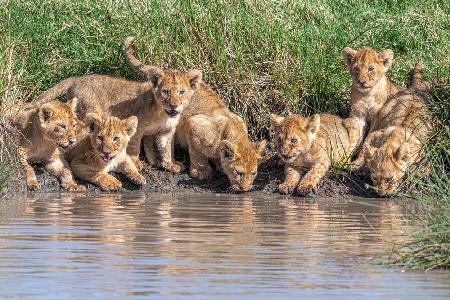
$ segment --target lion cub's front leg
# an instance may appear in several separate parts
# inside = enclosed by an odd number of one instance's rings
[[[172,130],[162,132],[155,136],[155,141],[156,147],[160,155],[161,161],[160,163],[162,167],[174,173],[178,173],[184,170],[185,166],[181,163],[175,161],[173,157],[174,155],[173,147],[174,142],[175,128],[171,129]]]
[[[127,153],[130,157],[134,163],[138,170],[142,170],[145,166],[143,162],[139,159],[140,150],[141,148],[141,144],[143,137],[142,133],[138,131],[131,138],[128,144],[127,149]]]
[[[326,159],[322,160],[318,159],[318,160],[304,176],[300,181],[297,187],[297,194],[304,196],[316,192],[318,184],[319,184],[321,179],[325,176],[330,167],[330,162]]]
[[[20,156],[20,163],[24,169],[26,177],[27,188],[30,190],[37,190],[41,187],[40,186],[37,180],[36,175],[32,166],[28,163],[27,158],[26,151],[22,149],[19,150]]]
[[[123,174],[129,178],[132,182],[139,185],[143,185],[147,183],[144,177],[139,173],[137,168],[134,163],[130,157],[127,157],[124,162],[122,162],[119,166],[119,172]]]
[[[46,165],[46,168],[49,173],[55,176],[60,179],[62,188],[66,190],[73,191],[83,191],[87,188],[82,185],[78,185],[75,181],[67,163],[62,156],[62,154],[58,154],[56,157],[48,161]]]
[[[209,164],[206,156],[196,149],[192,142],[189,142],[188,149],[189,153],[190,165],[189,173],[192,178],[195,178],[200,180],[211,179],[212,175],[212,169]]]
[[[293,167],[289,165],[285,164],[284,172],[285,176],[285,178],[284,182],[279,185],[278,188],[280,193],[285,194],[292,194],[297,186],[302,175],[302,172]]]
[[[119,180],[105,172],[98,172],[87,180],[98,186],[101,190],[106,191],[115,191],[119,190],[122,186],[122,184]]]

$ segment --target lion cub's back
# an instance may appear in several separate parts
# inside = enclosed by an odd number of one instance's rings
[[[345,158],[350,154],[348,132],[346,128],[343,124],[343,119],[337,116],[328,114],[320,114],[320,128],[318,133],[317,142],[319,145],[327,151],[329,156],[331,156],[333,161],[340,161]]]

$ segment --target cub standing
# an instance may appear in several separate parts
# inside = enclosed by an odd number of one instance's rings
[[[132,136],[135,134],[138,123],[137,117],[133,116],[123,120],[113,117],[102,117],[95,114],[88,114],[86,118],[87,126],[91,133],[83,139],[67,152],[66,157],[75,176],[88,181],[98,186],[102,191],[112,191],[120,189],[122,185],[120,181],[107,173],[114,171],[122,173],[126,176],[133,182],[140,185],[145,184],[145,179],[139,172],[131,158],[126,152],[127,146]]]
[[[344,124],[344,120],[336,116],[325,114],[317,114],[306,118],[299,115],[293,115],[286,117],[281,117],[271,113],[270,120],[274,132],[274,136],[277,140],[277,151],[282,160],[285,162],[285,179],[283,183],[279,185],[279,191],[284,194],[292,193],[296,190],[299,195],[307,195],[316,191],[320,181],[326,174],[332,164],[344,162],[348,159],[353,149],[350,143],[348,131]]]
[[[74,98],[66,104],[56,100],[47,103],[38,108],[30,109],[21,112],[13,122],[14,126],[20,131],[21,135],[19,148],[20,154],[20,161],[25,171],[26,176],[27,188],[31,190],[36,190],[40,188],[33,168],[28,162],[43,162],[47,171],[51,174],[55,176],[60,180],[62,188],[66,190],[84,190],[85,187],[76,183],[66,161],[63,156],[63,151],[76,143],[79,127],[75,113],[78,99]]]

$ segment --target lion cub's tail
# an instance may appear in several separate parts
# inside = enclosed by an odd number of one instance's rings
[[[148,65],[146,65],[139,60],[135,57],[132,42],[135,38],[131,36],[128,36],[125,40],[123,50],[130,66],[141,75],[145,77],[147,79],[145,80],[149,80],[153,77],[155,67]]]
[[[425,91],[430,90],[438,84],[439,82],[438,80],[428,81],[424,81],[423,78],[422,71],[426,65],[424,63],[421,59],[415,66],[412,72],[412,86],[410,87],[420,90]]]
[[[46,91],[38,97],[31,102],[30,101],[30,105],[27,109],[37,108],[38,107],[55,99],[69,90],[69,88],[73,86],[77,78],[78,77],[72,77],[62,81]]]

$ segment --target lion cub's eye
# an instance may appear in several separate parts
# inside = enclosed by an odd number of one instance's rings
[[[250,174],[254,177],[258,174],[256,173],[258,172],[254,171]]]
[[[298,139],[296,138],[291,138],[290,142],[292,143],[290,144],[297,144],[298,143]]]
[[[73,128],[76,128],[77,127],[77,123],[75,123],[74,125],[73,123]]]
[[[163,89],[162,92],[164,96],[169,96],[170,93],[168,89]]]
[[[180,90],[179,93],[180,96],[182,96],[186,93],[185,92],[184,90]]]
[[[374,67],[370,66],[368,69],[369,74],[370,73],[374,71]]]
[[[359,72],[359,67],[355,66],[354,68],[353,66],[353,70],[356,72]]]
[[[99,141],[103,141],[104,137],[103,139],[103,136],[97,136],[97,138]]]
[[[385,180],[386,183],[391,184],[393,182],[393,178],[391,177],[387,178]]]
[[[65,130],[67,129],[67,128],[66,124],[58,124],[59,126],[60,127]]]
[[[115,143],[119,141],[120,139],[120,137],[116,136],[114,137],[113,138],[113,142]]]
[[[235,173],[237,176],[241,177],[245,174],[241,171],[236,170]]]

